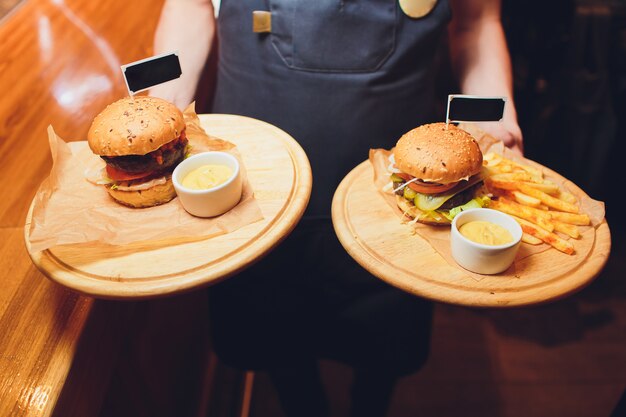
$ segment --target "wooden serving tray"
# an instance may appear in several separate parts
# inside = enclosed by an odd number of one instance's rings
[[[365,161],[352,170],[339,185],[334,197],[332,207],[332,220],[339,239],[346,250],[357,262],[375,276],[407,292],[437,301],[454,304],[481,307],[503,307],[536,304],[560,298],[579,290],[592,281],[600,272],[608,259],[611,244],[609,227],[605,220],[597,227],[593,247],[588,255],[577,268],[564,272],[560,261],[565,255],[554,249],[549,249],[536,256],[519,278],[484,275],[478,280],[471,276],[461,267],[447,262],[425,239],[414,233],[409,225],[402,223],[400,218],[376,189],[373,180],[373,169],[370,161]],[[585,193],[576,186],[572,192],[579,197]],[[546,168],[553,176],[562,177]]]
[[[242,156],[252,188],[265,218],[233,232],[208,239],[191,241],[163,241],[114,246],[97,243],[58,246],[39,252],[32,252],[27,238],[31,220],[31,212],[27,218],[25,228],[27,249],[35,265],[49,278],[73,290],[100,298],[121,299],[142,299],[179,293],[214,284],[244,269],[266,254],[291,232],[303,214],[309,199],[312,183],[311,169],[306,154],[295,140],[285,132],[265,122],[241,116],[212,114],[199,116],[203,127],[210,134],[234,143]]]

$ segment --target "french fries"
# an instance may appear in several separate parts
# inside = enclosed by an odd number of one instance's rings
[[[527,233],[523,232],[522,235],[522,239],[521,237],[522,242],[533,245],[539,245],[543,243],[544,242],[540,239],[535,237]]]
[[[543,173],[537,168],[514,161],[495,153],[484,154],[485,184],[490,193],[495,197],[491,202],[489,207],[506,213],[514,217],[522,227],[523,232],[522,241],[528,244],[535,245],[545,242],[560,251],[572,255],[575,251],[574,244],[566,238],[580,239],[581,235],[578,226],[590,226],[590,219],[588,215],[580,212],[577,198],[570,192],[560,189],[558,185],[543,177]]]
[[[514,191],[518,190],[517,182],[513,181],[508,181],[504,180],[494,179],[490,177],[485,178],[485,182],[489,188],[501,189],[502,190]]]
[[[540,208],[542,205],[541,200],[538,199],[527,195],[517,190],[510,193],[515,201],[521,204],[532,207],[536,208]]]
[[[541,183],[537,183],[529,182],[528,181],[521,183],[524,185],[541,191],[547,194],[549,194],[553,195],[558,193],[559,189],[557,185],[547,180],[543,180],[545,181]]]
[[[540,182],[543,178],[543,174],[539,169],[523,164],[517,162],[504,157],[501,155],[493,153],[488,154],[484,155],[484,159],[486,162],[485,167],[490,168],[496,166],[500,166],[499,171],[504,172],[525,171],[528,173],[534,178],[534,182]]]
[[[496,173],[490,176],[491,180],[514,181],[532,181],[533,177],[526,172],[522,171],[518,171],[516,172]]]
[[[554,230],[568,235],[573,238],[577,239],[580,237],[580,233],[577,227],[574,225],[558,221],[553,220],[552,223],[554,226]]]
[[[557,211],[553,211],[551,214],[554,220],[574,225],[586,226],[590,224],[590,217],[586,214],[580,214],[566,213]]]
[[[574,247],[572,243],[559,237],[559,236],[540,227],[526,220],[516,217],[513,218],[518,222],[522,228],[522,231],[542,240],[543,241],[549,244],[558,250],[572,256],[575,251]]]
[[[572,213],[578,213],[579,211],[578,207],[575,205],[551,196],[544,192],[525,183],[521,182],[522,183],[516,183],[518,190],[530,196],[538,199],[547,206],[555,209],[561,211]]]
[[[551,220],[551,216],[546,212],[538,210],[535,212],[533,208],[521,205],[517,203],[508,200],[504,198],[499,198],[501,199],[491,201],[489,207],[517,217],[525,219],[534,223],[546,230],[552,232],[555,227]]]

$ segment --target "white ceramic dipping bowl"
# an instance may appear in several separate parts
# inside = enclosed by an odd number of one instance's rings
[[[467,270],[481,274],[497,274],[508,269],[514,260],[520,245],[522,234],[521,226],[509,215],[492,209],[479,208],[463,211],[454,217],[451,228],[451,248],[452,256],[458,264]],[[472,221],[487,221],[503,227],[512,234],[513,242],[501,245],[487,245],[474,242],[463,236],[458,230],[462,225]]]
[[[184,209],[189,213],[198,217],[215,217],[228,211],[240,201],[242,193],[242,182],[239,162],[233,155],[223,152],[206,152],[193,155],[182,161],[173,171],[172,180],[177,194]],[[225,182],[215,187],[208,189],[197,190],[184,187],[182,183],[185,176],[195,169],[205,165],[214,165],[227,165],[232,171],[231,177]]]

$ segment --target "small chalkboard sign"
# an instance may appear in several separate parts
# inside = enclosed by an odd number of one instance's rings
[[[155,56],[127,64],[121,66],[129,93],[131,96],[137,93],[148,89],[156,85],[179,78],[182,72],[177,52],[173,52]]]
[[[471,95],[461,95],[453,94],[448,96],[448,106],[446,118],[448,123],[453,122],[480,122],[499,121],[502,119],[506,102],[506,97],[491,97]]]

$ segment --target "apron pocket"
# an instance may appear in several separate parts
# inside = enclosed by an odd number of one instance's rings
[[[332,72],[369,72],[377,70],[393,52],[395,44],[397,9],[397,0],[269,0],[272,17],[272,43],[286,65],[292,69],[309,71]]]

